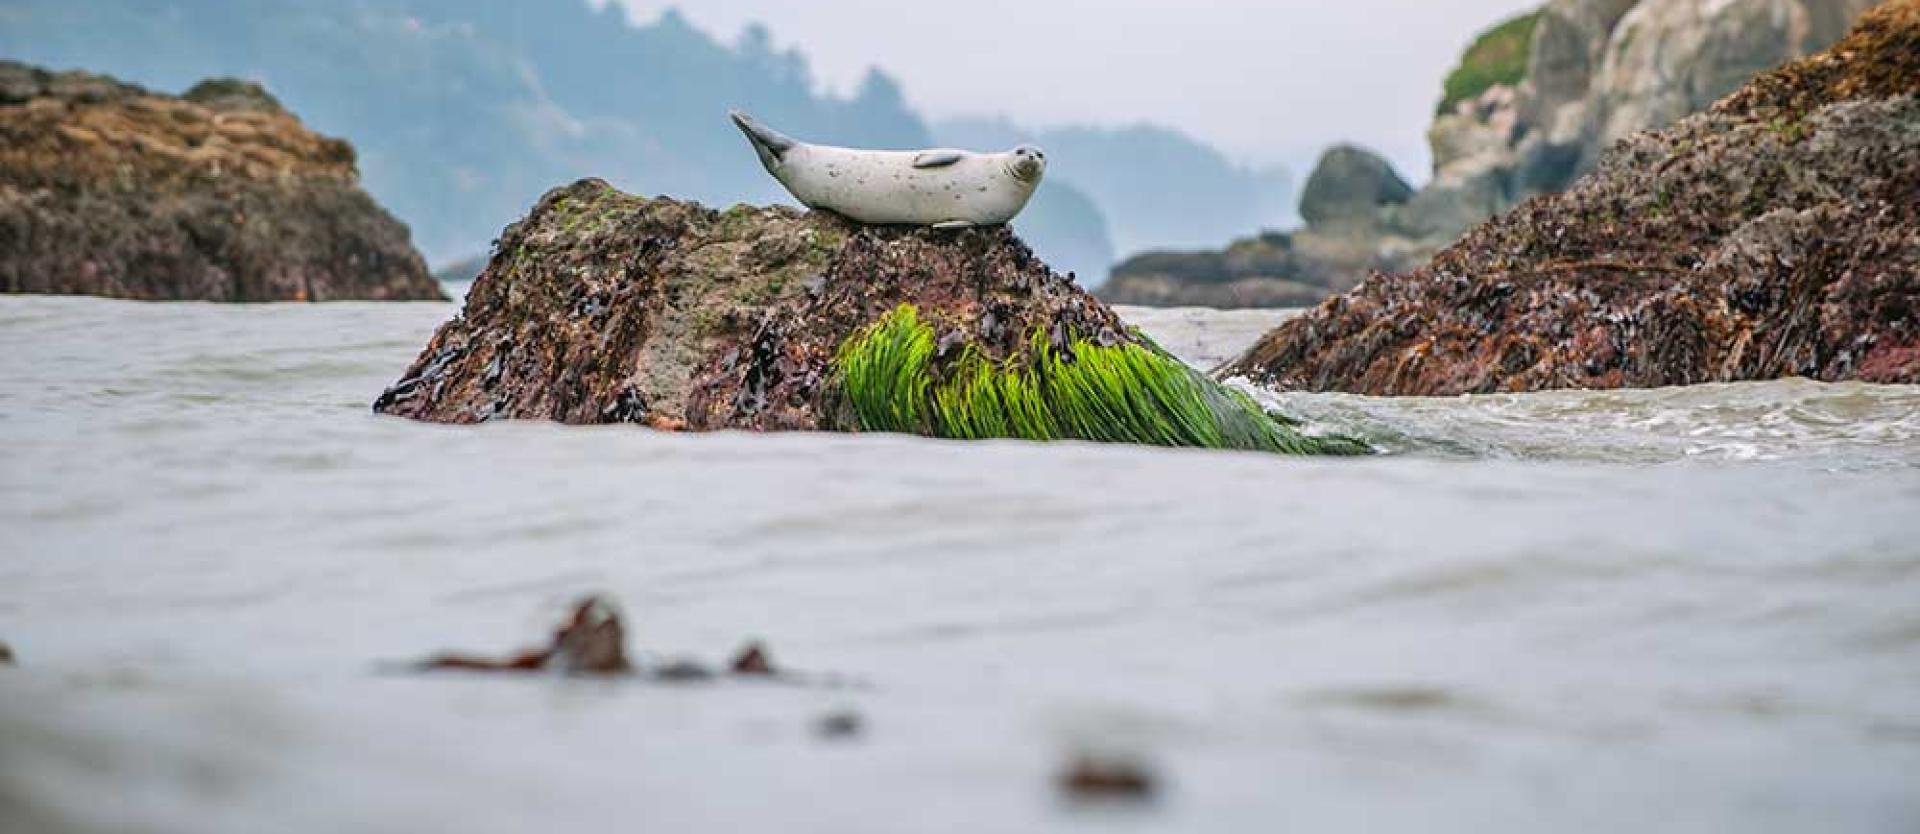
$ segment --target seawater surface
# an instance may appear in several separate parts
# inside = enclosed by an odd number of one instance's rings
[[[371,415],[368,404],[456,308],[448,304],[203,305],[0,297],[0,635],[19,663],[0,670],[0,830],[189,832],[636,830],[680,831],[1403,830],[1452,831],[1914,831],[1920,811],[1920,388],[1778,382],[1655,390],[1396,400],[1257,392],[1319,428],[1363,434],[1389,453],[1365,460],[1322,460],[1085,444],[957,443],[898,436],[679,434],[521,423],[446,428]],[[404,672],[403,663],[447,649],[502,652],[539,643],[575,597],[591,591],[621,600],[642,661],[690,657],[716,664],[750,638],[807,681],[669,684]],[[1162,344],[1201,366],[1226,358],[1274,320],[1268,314],[1124,310]],[[1077,805],[1053,788],[1061,764],[1083,752],[1140,760],[1157,776],[1157,796],[1143,805]],[[838,741],[815,732],[822,715],[857,713],[862,732]]]

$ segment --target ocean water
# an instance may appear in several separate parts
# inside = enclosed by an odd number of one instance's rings
[[[372,415],[367,405],[455,309],[451,304],[201,305],[0,296],[0,634],[19,664],[0,668],[0,831],[252,832],[617,830],[646,831],[1913,831],[1920,828],[1920,388],[1780,382],[1657,390],[1402,400],[1258,393],[1317,425],[1366,435],[1388,453],[1365,460],[1319,460],[1082,444],[956,443],[897,436],[665,434],[632,427],[432,426]],[[497,654],[540,643],[574,598],[597,591],[621,602],[639,659],[717,662],[755,638],[798,680],[665,683],[405,672],[404,663],[448,649]],[[1274,321],[1274,314],[1126,310],[1162,344],[1203,367],[1227,357]],[[1061,766],[1082,753],[1139,763],[1156,783],[1147,802],[1081,803],[1055,789]],[[861,724],[852,738],[817,733],[822,716],[851,711]]]

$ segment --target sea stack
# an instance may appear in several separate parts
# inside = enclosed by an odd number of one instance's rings
[[[892,431],[956,438],[1075,439],[1306,453],[1363,451],[1351,441],[1309,436],[1158,349],[1097,300],[1042,263],[1004,226],[955,231],[859,224],[829,213],[740,205],[723,212],[668,198],[641,198],[589,178],[547,193],[526,218],[508,227],[457,318],[440,328],[413,365],[373,406],[379,412],[437,422],[471,423],[497,419],[542,419],[573,423],[637,423],[677,429]]]
[[[410,242],[408,230],[360,189],[353,148],[345,142],[315,134],[255,83],[222,79],[204,81],[181,97],[162,95],[83,71],[55,73],[13,62],[0,62],[0,293],[83,294],[142,300],[272,301],[442,299],[443,295]]]

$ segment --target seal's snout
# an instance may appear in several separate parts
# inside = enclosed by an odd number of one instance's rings
[[[1044,173],[1046,163],[1045,154],[1040,148],[1030,145],[1022,145],[1014,148],[1011,170],[1016,178],[1029,182],[1037,181]]]

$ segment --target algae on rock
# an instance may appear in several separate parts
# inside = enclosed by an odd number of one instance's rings
[[[1351,453],[1365,449],[1349,440],[1311,437],[1155,348],[1098,301],[1041,262],[1005,227],[953,231],[859,225],[827,213],[739,206],[720,213],[692,203],[624,194],[595,179],[550,191],[525,219],[508,227],[457,318],[442,327],[407,373],[375,402],[376,411],[438,422],[470,423],[499,418],[549,419],[572,423],[635,422],[686,429],[901,431],[945,437],[1066,438],[1301,453]]]

